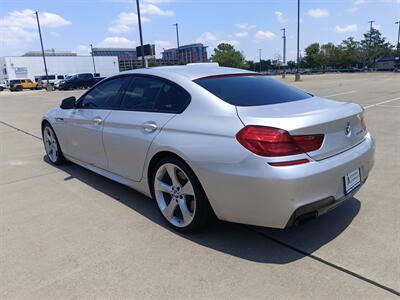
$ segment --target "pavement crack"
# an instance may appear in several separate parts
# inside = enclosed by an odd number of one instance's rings
[[[42,138],[41,137],[24,130],[16,127],[6,122],[2,121],[0,121],[0,124],[2,124],[8,127],[16,130],[30,136],[40,140],[42,140]]]
[[[363,276],[357,273],[345,268],[330,262],[322,258],[287,243],[269,235],[265,233],[259,231],[251,227],[246,225],[241,225],[245,228],[250,231],[267,239],[287,248],[300,254],[310,258],[314,260],[324,264],[337,270],[347,274],[363,281],[377,287],[393,294],[400,297],[400,292],[394,289],[379,283],[373,280]]]
[[[43,174],[32,176],[24,178],[11,181],[2,183],[1,182],[0,187],[3,186],[16,183],[22,182],[28,180],[37,178],[42,177],[49,175],[55,174],[60,172],[62,172],[58,170],[58,171],[51,172]]]

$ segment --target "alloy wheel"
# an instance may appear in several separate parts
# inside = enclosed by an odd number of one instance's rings
[[[55,137],[55,135],[53,131],[50,127],[46,126],[43,133],[44,143],[47,155],[51,161],[51,162],[56,163],[58,158],[59,153],[57,141]]]
[[[164,217],[173,225],[181,228],[186,227],[193,221],[196,211],[196,198],[192,183],[186,173],[176,165],[171,163],[165,163],[158,168],[154,181],[154,190],[157,203]]]

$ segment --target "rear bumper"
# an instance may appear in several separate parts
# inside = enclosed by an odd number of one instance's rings
[[[315,211],[320,215],[336,207],[354,195],[365,182],[374,162],[374,143],[372,137],[368,134],[362,143],[343,153],[321,161],[313,161],[307,164],[285,167],[273,167],[268,165],[262,157],[250,155],[244,160],[236,164],[198,164],[194,166],[195,171],[203,185],[212,206],[216,214],[220,219],[234,222],[278,228],[284,228],[288,225],[292,225],[298,216]],[[343,176],[359,168],[361,172],[361,185],[352,193],[345,195],[344,191]]]

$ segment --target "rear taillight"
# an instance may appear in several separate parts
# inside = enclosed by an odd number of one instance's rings
[[[324,138],[324,134],[306,135],[296,135],[292,136],[285,130],[277,128],[251,125],[245,127],[237,133],[236,137],[240,144],[250,151],[258,155],[268,157],[276,157],[300,154],[306,152],[314,151],[320,148]]]

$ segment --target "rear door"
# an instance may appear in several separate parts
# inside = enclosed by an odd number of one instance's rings
[[[64,126],[66,131],[67,141],[66,146],[63,150],[67,155],[98,167],[107,169],[107,158],[104,149],[102,139],[102,133],[104,122],[111,111],[120,102],[120,91],[124,85],[129,81],[127,76],[121,77],[111,78],[88,92],[79,99],[77,104],[77,108],[72,110],[67,111],[63,119],[58,121],[60,127]]]
[[[118,110],[113,110],[104,122],[103,136],[103,140],[109,163],[109,170],[112,172],[135,181],[141,181],[144,164],[149,147],[154,139],[166,123],[178,113],[181,113],[186,107],[190,100],[190,95],[182,88],[173,83],[157,77],[135,75],[125,92]]]

